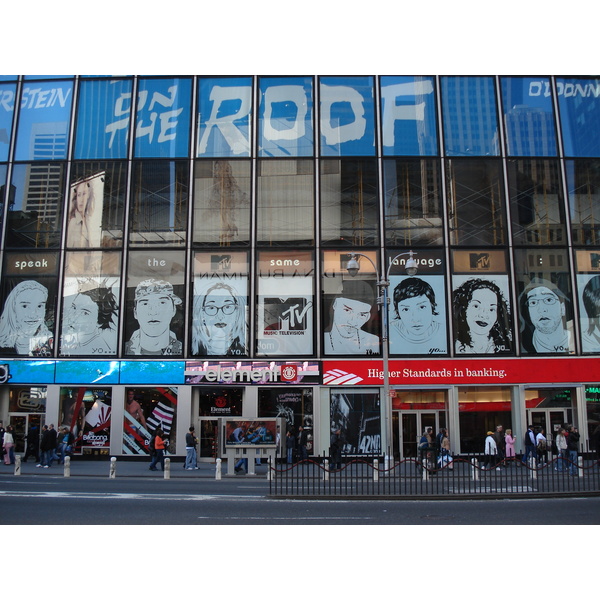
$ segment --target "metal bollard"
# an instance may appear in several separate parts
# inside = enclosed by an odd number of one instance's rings
[[[16,454],[15,458],[14,475],[16,476],[20,476],[21,474],[21,456]]]
[[[64,460],[64,477],[70,477],[70,464],[71,458],[67,455]]]
[[[378,482],[379,478],[379,474],[378,467],[379,462],[378,459],[375,458],[373,462],[374,469],[373,474],[373,480],[374,482]]]
[[[330,460],[326,459],[324,461],[324,481],[329,481],[329,461]]]
[[[384,471],[383,475],[389,475],[390,473],[390,463],[391,463],[390,459],[391,457],[390,456],[386,454],[384,458]]]
[[[117,461],[116,457],[111,457],[109,474],[109,478],[113,479],[116,478],[116,461]]]
[[[267,480],[271,482],[274,478],[272,467],[272,459],[270,455],[267,460]]]
[[[479,479],[479,470],[477,467],[477,461],[475,458],[471,459],[471,465],[472,477],[473,481],[478,481]]]
[[[222,459],[217,457],[216,461],[215,474],[215,479],[217,480],[221,480],[222,476]]]
[[[170,458],[165,458],[164,463],[164,479],[170,479],[171,463],[171,462]]]
[[[584,457],[580,456],[578,458],[578,477],[583,477],[583,458]]]
[[[535,465],[535,460],[533,457],[528,460],[529,471],[531,475],[532,479],[537,479],[537,469]]]

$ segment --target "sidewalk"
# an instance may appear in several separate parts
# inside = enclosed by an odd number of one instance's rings
[[[115,457],[116,477],[131,477],[164,478],[164,474],[161,470],[153,471],[149,470],[150,459],[131,459],[123,457]],[[110,478],[111,462],[110,458],[94,460],[72,457],[70,464],[70,477],[80,476],[89,477]],[[198,462],[198,470],[184,470],[184,457],[172,457],[170,465],[170,478],[215,478],[217,464],[213,462]],[[44,476],[64,477],[64,466],[55,462],[48,468],[36,467],[36,462],[30,458],[27,462],[21,462],[21,476]],[[15,465],[6,465],[2,462],[0,466],[0,475],[15,475]],[[257,474],[253,477],[266,478],[267,474],[267,464],[254,467]],[[227,475],[227,462],[224,458],[221,464],[221,478],[234,479]],[[241,474],[235,477],[252,477]]]

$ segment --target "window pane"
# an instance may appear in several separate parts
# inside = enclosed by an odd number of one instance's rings
[[[68,252],[66,256],[63,295],[63,313],[61,327],[60,352],[61,356],[114,356],[117,352],[117,336],[119,316],[120,278],[121,254],[117,252]]]
[[[495,245],[507,243],[504,190],[500,160],[453,159],[447,161],[446,177],[450,239],[452,245]]]
[[[557,79],[556,85],[557,89],[560,115],[560,119],[564,150],[565,156],[580,157],[600,157],[600,135],[590,135],[590,132],[597,132],[600,128],[600,79]]]
[[[252,109],[252,80],[249,76],[242,78],[211,78],[199,80],[198,111],[198,137],[197,156],[216,157],[250,156],[250,121]]]
[[[320,116],[321,156],[341,156],[374,155],[375,151],[374,96],[373,77],[321,77],[320,82]]]
[[[90,246],[113,247],[123,245],[123,223],[127,184],[127,167],[125,162],[77,162],[72,164],[70,192],[68,206],[67,247],[85,247],[84,241],[79,234],[85,220],[91,221],[93,225],[84,224],[88,230],[95,228],[95,237],[90,238]],[[84,184],[92,195],[90,206],[87,211],[83,207],[83,213],[78,210],[77,203],[77,196],[78,190],[80,202],[82,197],[81,191]]]
[[[514,352],[513,333],[513,311],[511,306],[508,270],[505,252],[481,249],[474,251],[453,251],[452,301],[453,305],[454,349],[456,355],[469,354],[509,354]]]
[[[535,78],[505,77],[501,79],[504,123],[506,132],[507,154],[514,156],[556,156],[557,152],[555,118],[552,101],[550,81],[548,78]]]
[[[14,112],[16,87],[14,84],[4,84],[0,86],[0,161],[6,161],[8,158],[12,129],[12,125]]]
[[[436,107],[436,99],[434,91],[434,82],[432,77],[414,77],[410,76],[392,77],[386,76],[381,78],[381,96],[383,151],[384,155],[423,156],[438,154]]]
[[[574,352],[573,317],[573,308],[568,256],[566,250],[554,249],[534,249],[532,250],[515,250],[515,266],[521,338],[521,351],[526,354],[561,354]]]
[[[513,240],[516,245],[567,245],[563,196],[559,162],[552,160],[529,160],[510,160],[507,164]]]
[[[571,220],[573,243],[577,245],[600,245],[600,160],[565,161],[566,175],[568,190],[569,207]]]
[[[6,253],[2,278],[0,286],[3,310],[0,319],[0,346],[3,355],[44,356],[48,357],[53,355],[57,290],[57,276],[58,254],[41,252],[21,253],[16,254]]]
[[[287,157],[312,156],[314,152],[312,78],[308,77],[264,78],[260,79],[259,136],[259,156]]]
[[[111,159],[127,157],[128,141],[132,100],[132,80],[85,80],[80,83],[78,107],[77,112],[77,123],[75,149],[75,159]]]
[[[321,161],[321,236],[323,244],[342,244],[356,246],[376,245],[379,241],[379,211],[377,165],[374,160],[340,160],[326,159]]]
[[[314,243],[314,207],[315,201],[313,164],[312,160],[263,160],[258,163],[257,203],[257,242],[261,244],[274,245],[290,243],[309,244]]]
[[[447,156],[476,156],[499,155],[499,138],[496,99],[494,81],[493,77],[442,77],[441,82],[445,147]]]
[[[439,161],[435,160],[414,160],[406,159],[396,160],[386,159],[383,164],[384,173],[386,242],[390,245],[415,246],[443,245],[443,213]]]
[[[135,150],[135,157],[188,157],[189,142],[191,99],[191,79],[141,79],[139,82],[137,111],[136,115]]]
[[[248,246],[250,238],[251,161],[247,160],[197,161],[195,165],[194,184],[194,243],[227,246],[234,244]]]
[[[176,246],[185,244],[187,223],[188,171],[188,165],[183,161],[146,161],[134,163],[133,173],[130,244],[135,245],[167,245]]]
[[[39,82],[24,85],[21,95],[19,117],[15,155],[15,160],[43,160],[62,159],[66,158],[73,93],[73,82]]]
[[[22,248],[38,248],[59,247],[62,228],[62,214],[64,179],[64,165],[57,163],[34,163],[15,165],[12,174],[7,230],[5,243],[7,247]]]
[[[259,253],[257,286],[258,290],[257,317],[257,356],[311,356],[314,351],[313,318],[314,300],[314,263],[312,251],[287,251],[283,253],[263,252]]]
[[[244,357],[248,356],[249,290],[248,273],[248,258],[246,252],[220,252],[219,253],[203,252],[196,253],[194,259],[194,283],[191,343],[192,355],[203,356]]]
[[[4,207],[5,193],[7,188],[6,184],[7,168],[7,164],[0,164],[0,231],[3,224],[4,216]]]
[[[125,348],[123,353],[127,356],[136,355],[183,356],[183,324],[186,272],[184,251],[140,252],[129,252],[127,287],[127,300],[124,331],[125,339]]]

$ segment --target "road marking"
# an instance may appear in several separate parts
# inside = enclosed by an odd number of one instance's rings
[[[246,495],[242,496],[222,495],[193,495],[171,494],[146,494],[124,493],[97,493],[75,492],[26,492],[0,491],[0,497],[31,498],[59,498],[92,499],[153,500],[201,501],[214,500],[223,500],[227,499],[238,500],[245,499],[254,500],[258,499],[265,500],[264,496],[250,496]]]

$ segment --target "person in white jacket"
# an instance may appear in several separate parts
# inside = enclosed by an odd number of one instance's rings
[[[488,431],[485,441],[484,456],[485,454],[484,468],[489,469],[495,468],[500,471],[500,467],[496,467],[497,461],[497,455],[498,451],[496,442],[493,436],[495,434],[491,431]]]
[[[3,441],[3,447],[6,453],[4,456],[4,463],[7,465],[15,464],[14,444],[13,429],[9,424],[4,434]]]
[[[558,454],[557,463],[555,470],[557,471],[561,471],[565,470],[565,467],[563,459],[567,457],[567,441],[565,435],[565,428],[560,428],[556,436],[556,441],[555,439]]]

